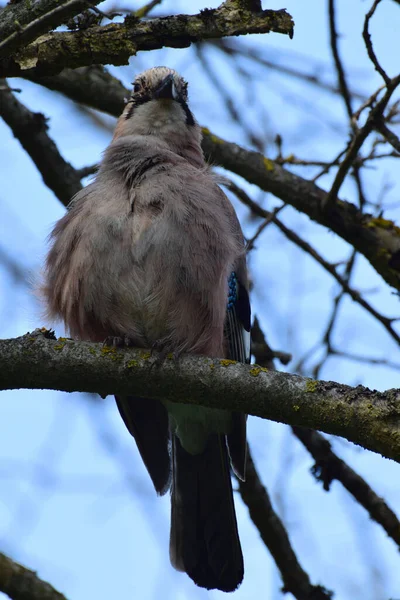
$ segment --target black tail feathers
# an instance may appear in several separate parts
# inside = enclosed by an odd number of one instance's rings
[[[194,456],[186,452],[182,447],[178,438],[173,435],[173,481],[172,485],[170,555],[172,564],[179,570],[185,571],[196,584],[207,589],[218,589],[225,592],[234,591],[243,580],[243,558],[238,533],[235,513],[226,439],[223,435],[214,434],[209,437],[204,453]]]

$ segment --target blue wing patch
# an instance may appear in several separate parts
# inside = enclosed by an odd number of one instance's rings
[[[227,304],[226,333],[228,344],[230,358],[236,361],[250,363],[250,324],[251,318],[249,297],[246,289],[240,282],[237,277],[236,273],[232,271],[228,280],[228,297]]]

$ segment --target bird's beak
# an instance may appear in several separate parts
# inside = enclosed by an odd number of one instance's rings
[[[166,77],[165,77],[159,86],[154,93],[154,99],[177,99],[177,91],[174,82],[174,78],[172,74],[170,74]]]

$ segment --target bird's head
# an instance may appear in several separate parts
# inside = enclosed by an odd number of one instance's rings
[[[166,67],[156,67],[147,70],[137,76],[134,81],[132,94],[119,121],[116,132],[116,136],[125,135],[161,135],[162,137],[180,129],[183,131],[197,126],[188,104],[187,82],[173,69]]]
[[[156,67],[145,71],[137,76],[134,81],[132,94],[117,124],[114,135],[114,140],[123,136],[149,136],[165,145],[172,151],[183,157],[196,167],[204,168],[205,164],[201,145],[202,133],[188,105],[188,86],[185,80],[173,69],[166,67]]]

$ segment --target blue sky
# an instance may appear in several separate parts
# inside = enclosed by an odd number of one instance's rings
[[[22,390],[1,393],[0,414],[0,549],[37,572],[71,600],[108,599],[175,600],[223,598],[221,593],[201,590],[170,567],[168,555],[169,499],[156,497],[134,444],[121,421],[111,397],[104,401],[84,395]],[[336,481],[328,495],[308,473],[313,461],[285,426],[253,418],[249,424],[249,438],[259,472],[288,531],[299,560],[313,581],[334,590],[336,600],[383,600],[400,597],[400,574],[396,547]],[[39,278],[49,231],[65,209],[42,183],[40,176],[7,127],[0,121],[0,212],[0,248],[28,272],[27,281],[16,281],[7,269],[0,267],[0,337],[14,337],[45,323],[30,284]],[[299,157],[331,159],[341,150],[348,136],[342,101],[313,87],[241,60],[252,70],[253,84],[250,90],[237,75],[237,65],[228,64],[216,49],[207,52],[222,84],[233,93],[235,105],[250,128],[263,134],[266,154],[276,156],[272,141],[278,132],[284,139],[284,155],[293,152]],[[253,282],[252,304],[273,346],[294,354],[293,364],[319,339],[329,316],[336,285],[313,261],[288,243],[272,225],[265,230],[249,260]],[[289,0],[266,8],[288,8],[296,23],[294,40],[275,34],[248,37],[241,42],[262,49],[264,58],[322,75],[325,82],[335,83],[327,34],[326,2]],[[96,127],[88,115],[64,98],[26,81],[14,80],[11,85],[23,89],[17,97],[31,109],[49,116],[50,133],[65,158],[78,168],[95,163],[110,140],[110,131]],[[191,106],[199,121],[220,136],[246,146],[242,131],[227,115],[219,97],[199,65],[193,49],[166,49],[137,55],[127,67],[111,70],[128,86],[137,72],[160,63],[178,69],[190,83]],[[338,1],[341,54],[345,62],[352,89],[368,96],[382,83],[371,67],[360,35],[368,3]],[[245,581],[235,595],[238,600],[262,596],[273,600],[280,597],[280,578],[244,507],[237,497],[238,521],[245,559]],[[381,326],[349,300],[344,301],[334,341],[343,349],[399,362],[398,349]],[[400,513],[399,465],[335,438],[333,447]],[[394,75],[398,66],[397,40],[400,29],[400,8],[394,1],[383,0],[371,27],[376,52],[389,74]],[[380,390],[398,386],[398,372],[383,366],[374,367],[333,358],[325,366],[320,377],[352,384],[361,383]],[[332,261],[348,257],[351,248],[331,233],[287,207],[283,219]],[[353,285],[369,293],[367,298],[385,314],[398,315],[398,300],[360,256]],[[385,182],[394,184],[385,199],[394,206],[386,214],[398,220],[398,171],[394,160],[365,174],[366,189],[371,199],[377,197]],[[259,223],[250,219],[247,209],[234,202],[246,233],[250,237]],[[280,203],[241,181],[251,195],[269,209]],[[164,12],[188,11],[188,3],[165,0],[161,5]],[[351,180],[341,189],[341,197],[357,202]],[[192,0],[189,11],[195,12],[205,4]],[[332,177],[325,177],[319,184],[327,190]],[[298,167],[296,172],[308,178],[312,172]],[[306,366],[313,367],[314,356]]]

